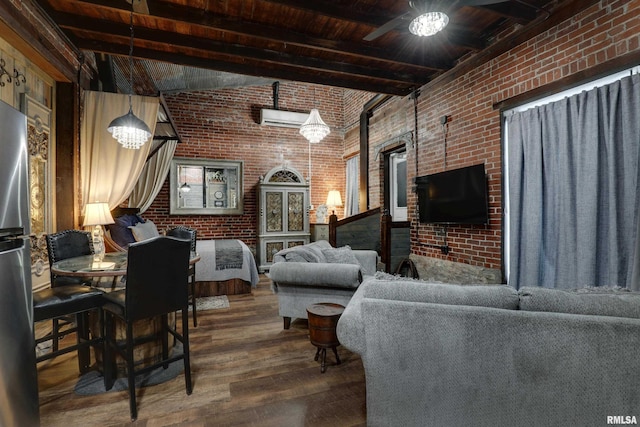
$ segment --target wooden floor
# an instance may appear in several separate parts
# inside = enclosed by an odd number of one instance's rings
[[[183,374],[165,383],[140,389],[137,393],[139,415],[136,423],[130,422],[127,392],[111,392],[95,396],[78,396],[73,391],[78,378],[77,360],[74,352],[38,365],[41,423],[43,427],[100,426],[135,425],[146,426],[272,426],[285,427],[308,426],[365,426],[366,422],[364,373],[360,358],[343,347],[337,348],[343,364],[337,366],[330,351],[327,355],[327,371],[321,375],[319,362],[314,361],[315,347],[310,344],[306,320],[295,320],[289,330],[283,330],[282,320],[277,313],[277,297],[271,292],[268,279],[262,274],[260,284],[251,294],[229,296],[230,308],[198,312],[198,328],[190,327],[193,386],[193,395],[186,396]]]

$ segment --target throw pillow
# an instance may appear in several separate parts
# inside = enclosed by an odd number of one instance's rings
[[[360,265],[358,260],[353,253],[350,247],[348,245],[338,248],[323,249],[322,253],[328,263],[332,263],[351,264]]]
[[[141,218],[137,215],[125,214],[114,219],[114,223],[107,226],[112,240],[124,249],[128,248],[129,244],[136,242],[134,235],[129,227],[141,222],[142,222]]]
[[[129,227],[131,230],[136,241],[138,242],[159,236],[159,233],[155,224],[150,220],[145,221]]]

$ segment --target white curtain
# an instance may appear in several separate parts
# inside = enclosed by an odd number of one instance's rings
[[[509,282],[516,287],[531,286],[570,288],[589,286],[619,286],[638,289],[638,241],[640,197],[638,190],[640,183],[640,75],[633,75],[608,85],[590,90],[555,102],[508,116],[508,172],[510,277]]]
[[[345,209],[345,216],[348,217],[359,213],[359,156],[355,156],[347,160],[346,165],[346,186]]]
[[[81,130],[80,153],[80,167],[82,206],[90,202],[107,202],[111,210],[121,204],[130,194],[136,184],[150,150],[151,139],[138,150],[124,149],[107,130],[109,123],[115,118],[127,113],[129,109],[129,95],[100,92],[84,91],[85,100]],[[134,114],[146,123],[153,133],[155,129],[160,99],[153,97],[132,96],[132,106]]]
[[[147,161],[139,178],[129,198],[128,203],[129,207],[138,207],[141,213],[145,212],[152,203],[165,182],[178,141],[176,140],[169,140]]]

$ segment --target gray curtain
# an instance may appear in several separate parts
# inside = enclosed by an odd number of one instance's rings
[[[638,194],[640,142],[640,76],[634,75],[602,87],[593,89],[559,101],[508,116],[508,160],[510,236],[510,283],[516,287],[531,286],[570,288],[593,286],[619,286],[637,289],[637,248],[639,199]]]
[[[348,159],[346,163],[346,184],[345,207],[345,212],[344,210],[345,218],[359,213],[359,187],[358,189],[359,181],[359,156],[355,156]]]

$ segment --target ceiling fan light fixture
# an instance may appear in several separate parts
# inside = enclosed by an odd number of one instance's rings
[[[318,109],[313,108],[311,111],[309,116],[305,122],[301,125],[299,133],[304,136],[310,143],[317,143],[319,142],[330,133],[330,129],[328,125],[324,122],[320,116]]]
[[[428,12],[418,16],[414,19],[412,21],[409,26],[409,30],[413,35],[424,37],[434,35],[445,28],[449,21],[449,17],[443,12]]]

